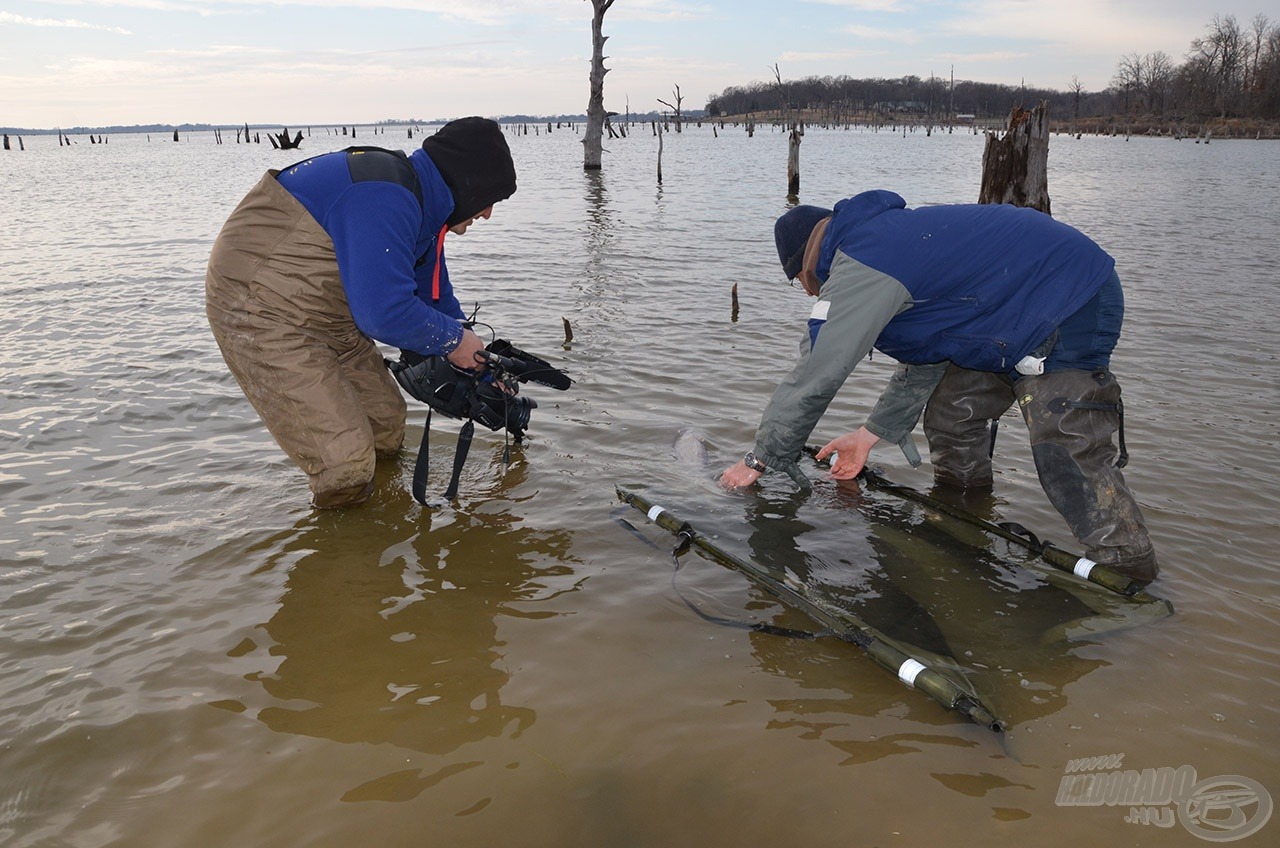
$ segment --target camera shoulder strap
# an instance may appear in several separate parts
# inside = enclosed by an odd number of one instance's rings
[[[446,500],[453,500],[457,494],[461,471],[467,457],[474,433],[474,422],[469,418],[461,427],[455,453],[453,467],[450,482],[445,494]]]
[[[429,460],[429,437],[432,412],[429,406],[423,435],[415,465],[412,483],[412,494],[419,503],[425,506],[427,502],[425,492]]]
[[[412,496],[421,504],[427,507],[426,492],[426,485],[429,467],[429,442],[432,411],[429,407],[423,435],[415,465],[412,483]],[[474,423],[469,418],[461,427],[455,453],[450,481],[444,494],[445,500],[453,500],[457,495],[461,472],[467,458],[474,434]]]

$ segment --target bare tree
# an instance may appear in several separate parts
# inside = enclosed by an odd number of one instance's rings
[[[774,73],[781,109],[780,115],[785,125],[791,125],[790,114],[791,105],[789,94],[789,87],[782,79],[779,66],[775,63],[772,69]]]
[[[1164,111],[1167,97],[1175,72],[1173,60],[1164,51],[1156,51],[1143,56],[1142,65],[1141,84],[1147,108],[1150,112],[1160,113]]]
[[[1207,86],[1214,107],[1223,118],[1235,107],[1235,96],[1240,90],[1240,83],[1244,62],[1244,35],[1233,15],[1221,16],[1215,15],[1212,23],[1206,26],[1211,30],[1208,35],[1194,39],[1188,61],[1195,64],[1202,83]]]
[[[615,0],[590,0],[593,9],[592,30],[593,53],[591,63],[589,101],[587,111],[587,120],[583,138],[585,170],[600,170],[602,157],[602,141],[606,117],[603,92],[605,75],[608,69],[604,67],[603,47],[607,37],[602,34],[603,17]]]
[[[1072,127],[1072,133],[1076,133],[1076,125],[1079,118],[1080,102],[1084,86],[1077,76],[1073,75],[1069,89],[1073,96]]]
[[[1112,85],[1123,94],[1124,102],[1124,110],[1127,116],[1131,111],[1132,96],[1136,93],[1141,91],[1143,78],[1141,57],[1135,52],[1122,57],[1118,64],[1116,72],[1112,80]]]
[[[674,114],[676,133],[681,133],[682,115],[682,111],[681,106],[683,98],[681,94],[679,85],[675,85],[673,93],[674,105],[659,98],[656,101],[672,109]]]
[[[1245,85],[1246,95],[1251,106],[1255,97],[1262,89],[1261,62],[1271,28],[1267,17],[1259,12],[1253,19],[1249,36],[1249,41],[1246,46],[1247,52],[1246,59],[1247,65]]]

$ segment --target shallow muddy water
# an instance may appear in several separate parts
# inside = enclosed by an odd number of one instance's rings
[[[407,491],[425,410],[412,406],[407,450],[380,465],[373,501],[343,513],[313,513],[303,477],[275,447],[223,365],[202,314],[204,262],[222,220],[263,171],[352,141],[314,128],[299,153],[215,142],[212,136],[113,135],[103,146],[36,136],[0,157],[0,841],[16,846],[909,845],[962,838],[992,845],[1201,845],[1192,827],[1126,823],[1129,806],[1062,806],[1058,794],[1072,759],[1123,755],[1121,769],[1193,768],[1199,779],[1240,775],[1280,795],[1280,574],[1280,425],[1275,323],[1280,314],[1280,144],[1053,137],[1049,174],[1054,216],[1081,228],[1116,256],[1127,299],[1126,326],[1113,365],[1124,387],[1130,480],[1160,551],[1164,573],[1152,590],[1175,605],[1174,617],[1045,651],[1024,650],[1016,628],[991,629],[953,604],[945,630],[966,626],[1010,668],[997,696],[1012,718],[1004,736],[976,726],[899,683],[851,644],[785,638],[721,626],[692,613],[685,597],[716,618],[812,626],[739,575],[689,552],[673,583],[672,538],[617,501],[615,485],[664,498],[743,551],[816,551],[834,583],[894,558],[936,578],[939,563],[913,551],[912,533],[886,533],[876,511],[898,508],[873,494],[852,503],[825,480],[799,507],[784,479],[749,493],[721,493],[712,478],[750,446],[761,409],[793,358],[811,302],[781,279],[770,233],[786,204],[786,137],[707,125],[664,136],[661,186],[651,128],[608,142],[603,173],[582,173],[580,137],[568,128],[509,133],[520,190],[448,249],[460,300],[515,344],[553,360],[577,380],[565,394],[537,387],[529,439],[504,473],[500,435],[478,432],[455,505],[423,510]],[[914,205],[976,200],[983,140],[978,135],[810,129],[802,145],[802,202],[825,204],[867,188],[892,188]],[[1006,416],[997,453],[996,514],[1074,549],[1038,486],[1020,418]],[[820,442],[859,424],[893,367],[880,355],[857,369],[813,435]],[[435,418],[431,491],[443,491],[456,424]],[[890,479],[925,491],[931,477],[882,447],[872,461]],[[708,466],[681,464],[671,443],[688,426],[705,435]],[[376,136],[361,128],[356,143],[411,148],[403,127]],[[1280,825],[1273,820],[1245,844],[1269,844]]]

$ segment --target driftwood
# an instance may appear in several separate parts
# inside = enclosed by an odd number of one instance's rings
[[[983,172],[978,203],[1006,203],[1035,209],[1051,215],[1050,200],[1047,185],[1047,167],[1049,136],[1048,102],[1042,102],[1033,111],[1014,106],[1010,115],[1008,129],[1002,137],[992,132],[987,134],[983,158]]]
[[[273,148],[282,150],[291,149],[295,149],[299,147],[303,136],[301,131],[297,132],[296,136],[291,139],[287,128],[285,128],[278,134],[268,133],[268,137],[272,144]]]

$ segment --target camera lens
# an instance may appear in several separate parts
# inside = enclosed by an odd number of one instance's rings
[[[537,406],[536,402],[531,398],[517,396],[508,398],[506,421],[506,428],[514,435],[520,437],[527,428],[530,418],[531,410]]]

